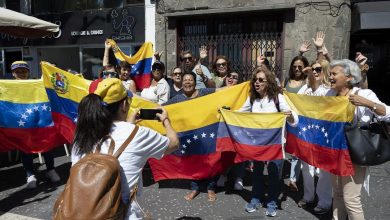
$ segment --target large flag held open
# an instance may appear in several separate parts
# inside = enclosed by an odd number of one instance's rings
[[[16,150],[20,150],[27,153],[45,152],[57,146],[62,145],[67,142],[62,135],[58,132],[59,126],[53,122],[49,100],[43,85],[42,80],[0,80],[0,151]]]
[[[299,95],[285,92],[285,96],[290,105],[299,115],[299,122],[296,128],[287,125],[287,139],[286,152],[290,153],[295,155],[309,164],[317,167],[337,175],[345,176],[352,175],[354,172],[351,159],[349,153],[344,130],[345,124],[351,122],[353,119],[354,106],[345,97],[313,96]]]
[[[109,39],[109,42],[112,46],[113,51],[116,58],[121,61],[125,61],[132,65],[132,68],[130,76],[135,82],[137,89],[141,90],[150,86],[151,76],[151,70],[153,54],[153,46],[151,42],[145,42],[137,52],[134,56],[129,56],[122,52],[118,45],[113,40]]]
[[[45,62],[41,62],[41,70],[42,68],[44,86],[46,90],[48,98],[49,98],[54,122],[59,125],[60,133],[64,135],[69,142],[73,142],[73,138],[76,124],[78,104],[84,96],[88,95],[88,89],[90,81],[75,75],[74,75]]]
[[[242,84],[205,96],[179,103],[168,105],[164,107],[168,112],[173,126],[178,133],[180,141],[180,148],[175,152],[169,155],[164,156],[161,160],[149,159],[155,181],[166,179],[203,179],[213,177],[222,172],[233,163],[235,153],[216,151],[216,145],[219,122],[219,115],[218,110],[224,106],[229,106],[232,110],[239,109],[243,104],[248,96],[249,88],[249,83],[242,83]],[[161,132],[163,131],[161,123],[154,121],[144,121],[143,125],[150,127]]]
[[[286,123],[286,116],[282,113],[259,113],[237,112],[221,109],[221,118],[218,130],[217,147],[217,151],[227,151],[236,152],[237,154],[235,162],[240,162],[248,160],[253,160],[266,161],[285,158],[284,157],[282,146],[282,141],[284,138],[284,127]]]

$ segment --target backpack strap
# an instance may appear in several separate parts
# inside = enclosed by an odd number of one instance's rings
[[[95,153],[99,153],[101,150],[101,146],[107,139],[111,139],[111,141],[109,147],[108,154],[111,155],[112,155],[115,147],[115,142],[111,136],[110,135],[106,135],[108,136],[103,137],[99,142],[95,149]]]
[[[119,157],[124,150],[133,139],[134,138],[136,134],[139,129],[139,126],[136,125],[134,129],[127,139],[125,141],[121,146],[115,153],[113,156],[117,158],[119,158]]]

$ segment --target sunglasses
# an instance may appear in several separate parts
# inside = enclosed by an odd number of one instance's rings
[[[235,79],[233,80],[238,80],[238,76],[237,75],[233,75],[229,74],[226,76],[229,78]]]
[[[218,66],[225,67],[227,66],[227,63],[225,62],[221,63],[216,63],[217,68]]]
[[[317,73],[321,73],[322,69],[322,67],[315,67],[317,68],[312,68],[313,73],[315,71]]]
[[[293,69],[297,69],[297,68],[301,71],[303,68],[303,66],[297,65],[299,66],[293,65]]]
[[[102,74],[103,78],[103,79],[110,78],[119,78],[119,76],[117,72],[105,71],[104,70]]]
[[[190,61],[194,58],[192,57],[184,57],[180,60],[185,61],[187,60]]]
[[[173,75],[182,75],[182,72],[173,72]]]
[[[265,82],[267,82],[267,80],[263,78],[253,78],[253,82],[255,82],[259,81],[260,83]]]

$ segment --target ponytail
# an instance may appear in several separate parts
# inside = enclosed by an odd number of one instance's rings
[[[79,104],[78,111],[78,116],[74,140],[74,144],[76,152],[76,154],[81,155],[89,153],[93,151],[95,145],[104,137],[109,134],[115,117],[118,111],[119,105],[121,101],[111,104],[107,105],[103,104],[101,97],[95,94],[89,94],[83,98]]]

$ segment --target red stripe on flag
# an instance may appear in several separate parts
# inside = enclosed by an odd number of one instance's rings
[[[145,73],[137,75],[136,75],[131,78],[135,81],[135,82],[137,89],[141,90],[150,86],[151,78],[151,73]]]
[[[59,133],[62,134],[62,135],[68,143],[72,143],[73,142],[74,134],[76,128],[76,124],[70,119],[66,116],[62,114],[56,112],[52,112],[52,118],[56,127],[57,128]]]
[[[354,175],[354,171],[351,159],[348,150],[338,150],[307,142],[300,139],[293,134],[288,132],[287,137],[286,152],[294,155],[301,159],[307,163],[327,171],[336,175],[347,176]]]
[[[279,159],[283,159],[283,155],[282,148],[281,144],[277,144],[264,146],[254,146],[242,144],[232,141],[230,137],[226,137],[222,138],[217,138],[217,151],[232,151],[238,154],[236,157],[234,162],[237,163],[248,160],[267,161]]]
[[[231,152],[217,152],[205,155],[177,156],[172,154],[164,156],[161,160],[158,160],[153,158],[149,159],[149,163],[151,167],[153,175],[155,181],[158,181],[166,179],[187,179],[198,180],[211,178],[221,173],[226,169],[233,164],[235,154]]]

